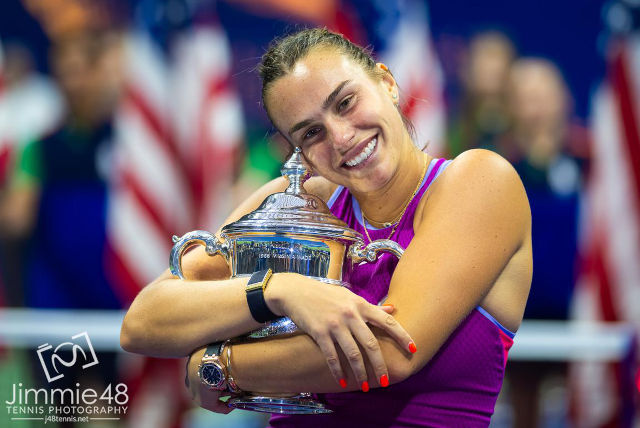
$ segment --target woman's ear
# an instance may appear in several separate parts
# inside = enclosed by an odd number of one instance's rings
[[[389,94],[393,101],[396,105],[398,104],[399,92],[397,84],[391,72],[388,68],[384,63],[377,63],[376,66],[381,72],[381,82],[385,90]]]

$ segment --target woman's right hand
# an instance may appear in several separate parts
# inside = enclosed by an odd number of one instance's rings
[[[384,387],[389,385],[388,371],[377,338],[366,323],[381,328],[397,341],[401,348],[409,352],[415,352],[415,344],[410,336],[391,314],[393,307],[373,305],[344,287],[324,283],[302,275],[293,273],[280,273],[273,276],[265,292],[265,298],[268,306],[275,314],[289,317],[302,330],[313,338],[323,352],[330,370],[336,380],[342,387],[346,387],[346,378],[336,350],[335,343],[339,345],[348,360],[360,388],[365,391],[369,390],[368,379],[363,357],[358,344],[363,347],[380,385]]]

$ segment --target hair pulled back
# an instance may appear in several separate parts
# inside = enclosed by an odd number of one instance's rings
[[[325,28],[308,28],[272,41],[267,51],[263,56],[258,69],[262,82],[262,90],[261,94],[263,105],[268,116],[270,117],[266,102],[266,94],[271,84],[291,71],[296,63],[310,53],[312,49],[329,47],[334,48],[340,53],[348,57],[361,66],[371,77],[380,76],[386,72],[378,68],[374,59],[369,50],[355,44],[340,34],[332,32]],[[410,135],[415,136],[415,129],[409,119],[400,112],[403,122]]]
[[[326,47],[332,47],[362,66],[364,70],[375,76],[376,70],[376,62],[368,51],[350,41],[340,34],[334,33],[324,28],[312,28],[302,30],[279,39],[272,41],[268,50],[262,57],[262,61],[258,68],[262,82],[262,99],[264,104],[266,93],[271,83],[288,74],[296,63],[307,55],[313,48]]]

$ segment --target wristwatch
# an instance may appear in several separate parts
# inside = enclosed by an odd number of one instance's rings
[[[220,341],[209,345],[206,349],[198,369],[198,375],[202,383],[214,390],[223,391],[227,389],[227,370],[220,357],[224,347],[224,342]]]
[[[252,274],[246,286],[246,296],[248,307],[253,318],[258,322],[263,323],[279,318],[279,317],[270,310],[266,303],[264,296],[264,292],[272,275],[272,269],[266,269],[268,270],[259,271]]]

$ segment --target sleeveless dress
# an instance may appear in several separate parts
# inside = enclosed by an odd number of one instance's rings
[[[476,307],[461,323],[431,360],[420,370],[402,382],[394,384],[386,388],[374,388],[366,393],[360,391],[340,393],[316,394],[317,398],[325,403],[334,413],[321,415],[272,415],[270,422],[270,427],[488,427],[503,380],[507,353],[513,342],[514,334],[505,328],[481,307]],[[397,258],[390,254],[383,254],[376,262],[357,266],[349,279],[353,292],[361,296],[371,303],[378,304],[386,298],[391,278],[397,264]],[[406,249],[414,235],[413,224],[416,208],[427,189],[451,161],[442,159],[432,159],[420,189],[408,206],[392,238]],[[346,188],[339,186],[328,202],[331,212],[366,237],[360,208],[357,201]],[[392,228],[376,229],[367,224],[370,239],[387,239]]]

